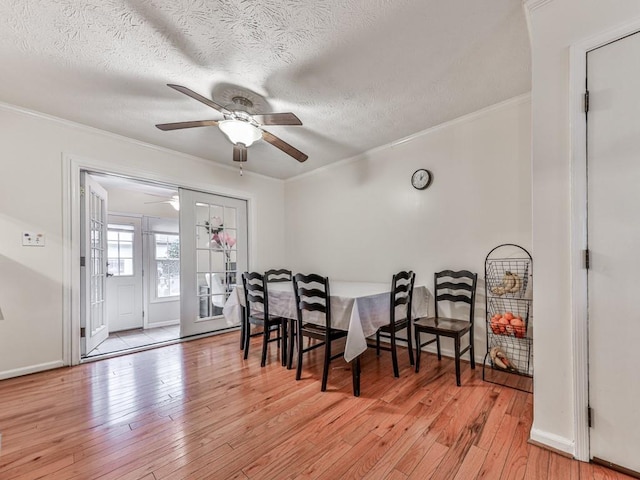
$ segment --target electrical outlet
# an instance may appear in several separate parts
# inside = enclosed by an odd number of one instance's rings
[[[45,235],[42,233],[23,232],[22,241],[22,246],[38,246],[42,247],[45,246]]]

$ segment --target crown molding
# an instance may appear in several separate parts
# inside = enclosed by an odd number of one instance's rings
[[[344,166],[367,158],[374,154],[390,150],[399,145],[447,128],[457,124],[461,124],[472,121],[494,111],[511,106],[531,101],[531,92],[525,93],[486,107],[479,110],[445,122],[384,145],[379,146],[357,155],[350,157],[319,167],[315,169],[284,180],[285,183],[293,182]]]
[[[526,9],[530,12],[531,12],[549,3],[553,0],[524,0],[524,5]]]
[[[238,167],[207,159],[167,148],[101,129],[76,122],[52,115],[0,101],[0,111],[6,111],[55,123],[81,131],[102,136],[111,139],[116,140],[166,154],[169,154],[203,164],[216,167],[225,170],[238,172]],[[265,180],[283,183],[285,180],[244,169],[243,175],[261,178]]]

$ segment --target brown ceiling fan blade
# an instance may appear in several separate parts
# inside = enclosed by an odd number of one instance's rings
[[[238,162],[246,162],[247,160],[247,147],[242,144],[235,144],[233,148],[233,161]]]
[[[224,114],[230,114],[229,110],[207,98],[193,91],[186,87],[178,85],[172,84],[168,84],[166,85],[194,99],[199,101],[204,104],[221,112]]]
[[[164,131],[196,127],[210,126],[214,126],[218,125],[218,121],[214,120],[203,120],[201,121],[194,121],[178,122],[161,124],[157,124],[156,127]]]
[[[263,125],[302,125],[302,123],[298,117],[294,114],[289,112],[287,113],[276,113],[260,114],[252,115],[255,120],[259,123]]]
[[[294,158],[300,162],[307,160],[308,156],[294,147],[284,141],[278,137],[268,132],[263,130],[263,139],[281,150]]]

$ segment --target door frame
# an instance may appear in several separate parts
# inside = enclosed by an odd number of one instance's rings
[[[571,280],[571,321],[573,356],[573,394],[574,458],[583,461],[590,461],[590,448],[588,420],[589,390],[588,351],[588,308],[587,271],[583,265],[583,252],[587,247],[587,129],[584,107],[584,95],[586,87],[587,52],[621,39],[640,30],[640,17],[576,43],[570,46],[569,85],[570,157],[571,165],[570,169],[571,187],[570,193],[571,205],[571,238],[570,242]]]
[[[152,183],[171,188],[186,188],[216,195],[227,196],[247,201],[248,233],[248,263],[250,268],[257,262],[257,247],[252,238],[258,238],[257,218],[255,214],[256,206],[255,196],[251,193],[208,183],[187,181],[177,182],[172,175],[114,164],[106,161],[63,152],[62,157],[62,229],[63,263],[63,364],[68,366],[82,363],[80,343],[80,203],[80,171],[84,170],[95,173],[110,174],[148,183]],[[184,155],[171,151],[178,158]]]

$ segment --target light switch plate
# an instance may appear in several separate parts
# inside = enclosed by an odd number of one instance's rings
[[[45,236],[43,233],[23,232],[22,243],[23,246],[36,246],[45,247]]]

